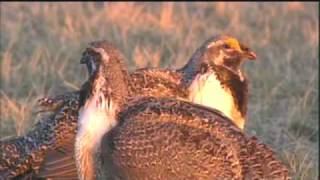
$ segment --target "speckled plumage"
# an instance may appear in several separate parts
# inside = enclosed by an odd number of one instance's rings
[[[105,172],[104,174],[111,179],[150,180],[175,179],[183,180],[200,179],[212,180],[218,179],[290,179],[287,169],[284,164],[277,159],[273,151],[265,145],[259,142],[254,138],[246,137],[241,130],[231,123],[229,119],[221,114],[221,112],[188,102],[164,98],[154,98],[153,97],[140,99],[130,103],[119,115],[119,124],[111,131],[104,136],[102,143],[102,167]],[[104,176],[97,179],[106,179]]]
[[[41,99],[39,104],[48,107],[54,107],[59,103],[63,104],[63,106],[55,110],[55,113],[47,116],[38,122],[32,130],[24,136],[12,139],[4,140],[0,142],[0,149],[1,153],[0,164],[0,177],[7,178],[15,177],[18,175],[31,173],[39,171],[40,166],[44,159],[49,149],[55,149],[65,145],[66,144],[65,140],[74,138],[75,134],[75,129],[77,122],[77,117],[79,105],[79,94],[68,94],[68,96],[58,97],[52,101],[49,99]]]
[[[246,113],[247,95],[247,82],[245,81],[240,82],[238,76],[233,74],[219,66],[215,66],[209,63],[205,57],[210,56],[204,53],[207,47],[212,41],[216,41],[220,36],[211,38],[198,49],[185,67],[179,70],[153,69],[141,69],[130,73],[131,80],[129,84],[129,94],[132,96],[144,96],[169,97],[184,100],[188,100],[188,87],[196,74],[205,73],[214,69],[220,69],[225,72],[221,75],[221,84],[229,88],[230,87],[232,93],[235,98],[236,105],[238,106],[242,116],[245,117]],[[24,144],[25,142],[19,139],[3,142],[8,146],[18,149],[17,153],[22,159],[26,159],[32,156],[30,151],[34,152],[38,152],[39,147],[43,146],[44,148],[42,157],[39,162],[44,158],[43,164],[37,165],[41,163],[33,163],[32,159],[25,163],[15,160],[8,164],[3,165],[2,172],[0,168],[0,175],[11,171],[14,174],[20,174],[41,167],[39,172],[38,177],[56,177],[59,179],[62,177],[63,173],[56,175],[56,168],[61,165],[60,159],[67,158],[70,163],[70,169],[74,169],[74,165],[71,158],[73,154],[72,147],[69,147],[70,142],[74,139],[74,133],[77,125],[65,118],[77,115],[73,114],[69,114],[65,114],[52,116],[47,116],[47,120],[43,121],[44,126],[52,127],[56,130],[50,131],[52,139],[45,140],[39,137],[33,137],[31,141],[37,141],[39,145],[31,148],[28,151],[15,144]],[[42,104],[50,110],[56,113],[62,112],[69,108],[72,109],[75,107],[69,105],[68,100],[76,101],[79,102],[79,96],[80,92],[72,92],[61,96],[49,98]],[[13,167],[20,165],[19,164],[27,164],[23,171],[16,172]],[[54,126],[63,120],[71,130],[65,129],[62,127]],[[10,150],[7,151],[10,155],[1,159],[10,159],[12,154],[17,155]],[[36,126],[33,131],[47,132]],[[239,82],[239,85],[232,87],[233,82]],[[66,135],[70,132],[70,138],[66,137]],[[62,139],[59,145],[60,140],[56,141],[55,139]],[[29,168],[32,166],[36,166],[37,168]],[[55,176],[51,176],[52,172]]]
[[[264,145],[259,143],[254,139],[249,138],[227,117],[217,110],[192,103],[171,98],[139,97],[130,97],[123,89],[129,86],[130,78],[126,73],[119,77],[125,77],[115,79],[112,75],[106,76],[100,73],[115,74],[120,73],[119,68],[112,68],[117,61],[113,61],[115,54],[107,48],[101,48],[97,53],[103,54],[95,61],[97,69],[91,76],[90,90],[80,113],[90,112],[85,116],[79,116],[79,128],[76,138],[76,147],[81,146],[75,149],[77,155],[84,151],[92,158],[88,159],[78,156],[76,162],[80,179],[139,180],[156,180],[169,179],[190,180],[194,179],[205,180],[234,179],[280,179],[285,180],[290,179],[287,169],[283,163],[276,159],[274,152]],[[89,139],[81,134],[92,133],[96,134]],[[93,130],[88,126],[93,123],[98,127]],[[95,113],[106,112],[103,116]],[[87,173],[85,169],[91,169],[91,173]],[[105,87],[109,89],[108,93],[104,92]],[[113,85],[120,84],[121,88]],[[110,84],[110,80],[115,81]]]

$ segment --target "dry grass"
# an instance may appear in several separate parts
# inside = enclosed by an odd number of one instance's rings
[[[317,179],[318,173],[319,130],[318,121],[318,92],[319,16],[318,3],[303,3],[297,2],[283,3],[125,3],[48,3],[1,3],[1,46],[0,50],[1,62],[1,110],[0,137],[24,134],[32,125],[36,118],[34,107],[37,98],[46,95],[59,93],[78,88],[86,77],[85,68],[79,65],[79,60],[82,51],[88,42],[100,39],[107,39],[120,48],[127,58],[131,70],[137,67],[169,67],[176,68],[182,66],[198,46],[211,35],[219,33],[228,33],[239,38],[251,46],[258,53],[259,61],[252,63],[247,63],[244,68],[250,79],[250,99],[247,132],[258,136],[261,140],[270,145],[277,151],[279,155],[290,167],[296,179],[308,180]]]

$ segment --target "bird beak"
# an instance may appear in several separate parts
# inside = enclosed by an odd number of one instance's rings
[[[88,61],[88,54],[87,53],[83,53],[82,58],[80,60],[80,64],[86,64]],[[93,49],[90,48],[87,48],[85,52],[87,52]]]
[[[80,64],[86,64],[86,58],[82,57],[80,60]]]
[[[243,52],[243,54],[244,58],[251,60],[256,60],[257,56],[256,53],[255,53],[251,51],[247,51]]]
[[[245,45],[240,43],[240,46],[243,58],[251,60],[256,60],[257,56],[255,52],[254,54],[253,50],[252,52],[250,48]]]

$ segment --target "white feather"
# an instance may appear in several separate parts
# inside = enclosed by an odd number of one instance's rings
[[[103,135],[109,131],[115,126],[117,122],[115,118],[115,113],[116,105],[111,101],[110,105],[108,108],[106,99],[102,93],[99,93],[88,100],[80,111],[79,114],[78,132],[77,133],[75,146],[76,162],[78,172],[80,179],[88,179],[88,177],[92,177],[92,173],[94,173],[95,161],[93,157],[97,150],[100,145]]]
[[[190,95],[189,96],[189,100],[192,102],[210,107],[216,109],[217,109],[222,112],[228,117],[232,119],[232,109],[234,106],[233,98],[230,92],[222,87],[219,80],[218,80],[216,75],[212,72],[210,73],[204,74],[200,75],[200,74],[196,76],[191,85],[189,88]]]

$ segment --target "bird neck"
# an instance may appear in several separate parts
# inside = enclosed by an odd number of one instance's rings
[[[206,48],[202,46],[196,50],[192,56],[188,61],[187,64],[177,71],[182,73],[184,77],[188,79],[196,75],[197,72],[199,71],[201,64],[205,63],[206,61],[203,57],[202,59],[204,48]]]
[[[221,83],[223,87],[230,89],[230,91],[234,99],[237,111],[239,111],[242,117],[245,118],[247,112],[248,94],[248,84],[246,76],[242,72],[239,68],[239,72],[236,74],[228,69],[222,66],[211,66],[212,70],[216,73],[217,77]]]
[[[101,65],[96,73],[92,76],[90,78],[89,83],[90,81],[89,89],[88,93],[86,97],[94,96],[94,94],[98,94],[100,90],[105,96],[108,96],[112,98],[115,103],[116,101],[118,105],[121,105],[129,95],[129,90],[128,85],[129,87],[130,78],[129,74],[124,64],[123,64],[119,62],[105,65]]]

